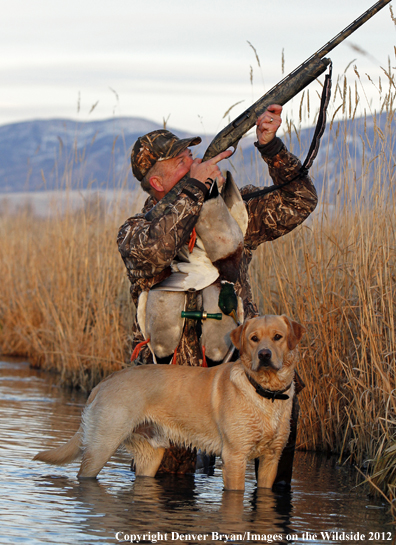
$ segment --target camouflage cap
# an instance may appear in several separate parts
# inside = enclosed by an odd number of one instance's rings
[[[134,176],[141,181],[153,165],[158,161],[162,161],[173,158],[190,146],[198,145],[201,141],[200,137],[180,139],[169,131],[164,129],[160,129],[149,133],[139,138],[134,145],[131,154],[131,163]]]

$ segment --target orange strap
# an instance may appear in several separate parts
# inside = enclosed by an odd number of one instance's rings
[[[202,367],[208,367],[205,354],[206,351],[205,346],[202,346],[202,357],[203,355],[202,363]]]
[[[150,342],[150,338],[148,338],[148,339],[139,343],[136,346],[131,356],[131,362],[135,360],[138,356],[142,347]],[[202,354],[203,358],[202,363],[202,367],[208,367],[206,360],[205,354],[206,348],[205,350],[205,346],[202,346]],[[177,351],[177,347],[174,352],[171,364],[176,366]]]
[[[194,227],[190,235],[190,239],[188,244],[189,252],[192,253],[194,247],[196,242],[197,236],[196,232],[195,227]]]
[[[177,346],[176,348],[171,362],[172,365],[176,365],[177,350]]]
[[[142,347],[150,342],[150,338],[148,338],[148,339],[137,344],[133,351],[132,355],[131,356],[131,362],[135,360],[138,356]]]

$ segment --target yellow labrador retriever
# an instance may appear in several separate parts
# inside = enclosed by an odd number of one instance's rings
[[[294,388],[294,369],[297,358],[296,346],[305,331],[302,326],[284,316],[266,316],[250,319],[231,333],[232,341],[240,353],[240,360],[210,368],[164,365],[152,365],[131,367],[112,374],[95,387],[89,396],[80,428],[71,440],[62,447],[38,453],[34,459],[54,464],[68,463],[83,457],[78,477],[94,479],[119,446],[123,445],[134,457],[137,476],[155,476],[165,450],[171,440],[175,444],[196,447],[210,453],[220,455],[223,462],[223,480],[226,489],[244,490],[246,462],[260,456],[258,487],[271,488],[275,478],[279,459],[288,438]]]

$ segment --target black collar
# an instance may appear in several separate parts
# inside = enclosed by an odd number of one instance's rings
[[[280,400],[286,400],[290,397],[284,393],[291,387],[292,383],[289,384],[285,389],[276,391],[266,390],[259,384],[245,371],[245,373],[249,381],[256,390],[259,395],[265,398],[270,399],[274,402],[276,398]]]

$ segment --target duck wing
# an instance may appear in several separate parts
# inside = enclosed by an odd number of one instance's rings
[[[197,244],[190,254],[186,246],[179,252],[178,257],[183,261],[172,261],[172,274],[166,279],[152,289],[157,290],[178,291],[201,290],[210,285],[219,277],[219,271],[212,263],[208,257],[204,249],[201,241]]]

